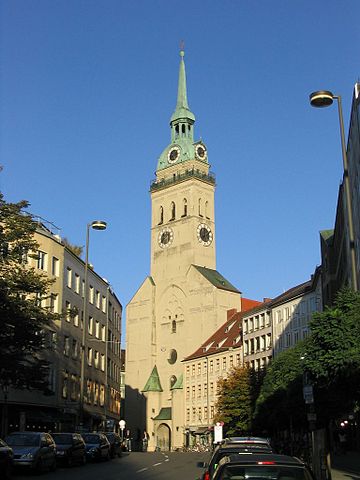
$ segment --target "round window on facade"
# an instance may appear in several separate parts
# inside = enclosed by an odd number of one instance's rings
[[[171,349],[169,353],[169,356],[168,361],[171,365],[175,363],[177,360],[177,351],[175,349]]]

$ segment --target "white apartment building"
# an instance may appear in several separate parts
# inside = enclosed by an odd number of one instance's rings
[[[84,278],[85,265],[83,260],[72,252],[53,231],[42,223],[36,229],[35,238],[39,245],[38,255],[36,259],[28,259],[29,265],[42,272],[55,282],[50,286],[50,294],[48,298],[38,299],[41,304],[52,311],[61,314],[61,318],[49,325],[47,339],[47,358],[51,363],[49,386],[52,395],[44,395],[36,391],[21,391],[11,390],[8,395],[8,409],[9,413],[8,426],[9,430],[39,430],[66,431],[73,430],[78,426],[80,405],[81,363],[81,348],[83,336],[84,320],[83,316],[85,283]],[[93,269],[88,268],[88,318],[84,324],[87,329],[85,338],[84,419],[84,427],[93,429],[107,425],[114,429],[120,418],[120,351],[122,306],[108,282],[97,274]]]

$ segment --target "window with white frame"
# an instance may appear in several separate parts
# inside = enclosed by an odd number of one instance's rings
[[[66,282],[67,287],[71,288],[72,286],[72,269],[68,267],[67,268],[66,276],[66,280],[67,284]]]
[[[69,356],[70,350],[70,338],[68,336],[64,336],[64,350],[63,352],[65,356]]]
[[[89,347],[88,349],[87,356],[87,362],[90,367],[92,365],[93,353],[93,349]]]
[[[96,291],[96,307],[100,309],[101,297],[100,293],[97,289]]]
[[[101,360],[100,365],[101,371],[105,371],[105,355],[103,354],[101,354]]]
[[[75,273],[75,292],[78,294],[80,294],[80,278],[79,274]]]
[[[95,325],[95,336],[98,340],[100,337],[100,322],[96,320]]]
[[[47,253],[40,250],[38,251],[37,262],[37,268],[41,270],[46,270],[47,266]]]
[[[102,296],[102,309],[103,313],[106,313],[106,297],[104,296]]]
[[[66,301],[65,304],[65,318],[67,322],[70,322],[71,312],[71,306],[70,302]]]
[[[59,259],[53,256],[52,259],[52,275],[58,277],[59,275]]]
[[[88,325],[88,332],[91,336],[93,333],[93,326],[94,320],[92,316],[89,316]]]
[[[52,293],[50,296],[50,311],[53,313],[58,313],[58,294]]]
[[[104,343],[106,340],[106,327],[107,326],[103,325],[101,327],[101,339]]]
[[[94,287],[90,285],[89,290],[89,300],[91,304],[94,304]]]

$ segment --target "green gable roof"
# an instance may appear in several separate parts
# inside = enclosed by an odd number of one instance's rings
[[[177,379],[175,383],[171,388],[171,390],[180,389],[184,388],[183,387],[183,374],[181,374],[178,379]]]
[[[171,420],[172,418],[172,411],[171,407],[170,407],[161,408],[161,409],[159,413],[155,418],[154,416],[154,420]]]
[[[142,392],[151,392],[149,391],[156,392],[162,392],[163,390],[161,386],[160,380],[156,365],[155,365],[145,386]]]
[[[193,265],[203,276],[217,288],[238,293],[242,293],[222,276],[218,271],[204,267],[196,266],[198,265]]]

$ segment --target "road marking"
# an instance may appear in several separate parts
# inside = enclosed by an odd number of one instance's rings
[[[165,462],[169,462],[170,461],[168,457],[167,459],[166,457]]]
[[[155,466],[153,467],[158,466],[162,464],[162,462],[160,462],[152,465]]]
[[[140,473],[147,470],[149,468],[143,468],[137,471],[136,472],[136,473]]]

